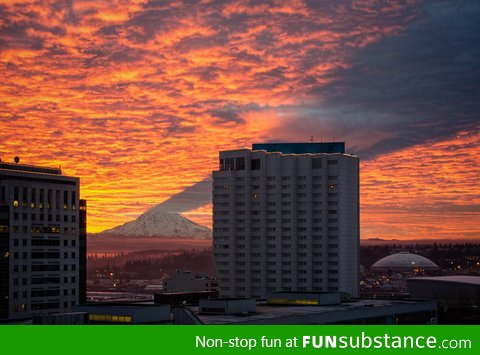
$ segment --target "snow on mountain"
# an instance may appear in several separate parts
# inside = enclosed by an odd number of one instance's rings
[[[150,237],[192,239],[207,239],[211,237],[211,230],[205,227],[191,221],[178,213],[164,211],[160,206],[156,206],[147,211],[134,220],[97,234],[97,236],[103,237],[108,236],[131,237]]]

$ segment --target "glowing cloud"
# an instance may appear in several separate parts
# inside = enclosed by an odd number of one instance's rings
[[[88,231],[97,232],[134,218],[149,207],[167,200],[184,189],[207,178],[216,167],[219,150],[249,147],[254,142],[273,140],[303,141],[311,136],[346,140],[350,151],[370,158],[381,152],[391,154],[392,167],[398,170],[404,156],[394,151],[413,152],[422,141],[443,141],[456,131],[473,132],[480,110],[471,85],[478,85],[478,71],[470,70],[478,61],[478,27],[479,4],[456,6],[454,2],[426,5],[413,0],[375,1],[272,1],[262,4],[252,1],[91,1],[0,1],[0,157],[7,160],[18,154],[26,164],[62,165],[65,174],[81,176],[82,196],[88,200]],[[402,201],[402,211],[421,200],[425,202],[450,188],[462,191],[455,205],[470,204],[473,197],[458,185],[444,187],[439,179],[427,180],[418,177],[388,185],[374,184],[375,177],[383,179],[389,164],[381,159],[364,164],[365,184],[364,235],[395,235],[392,227],[383,228],[374,216],[381,216],[389,226],[388,217],[379,209],[388,205],[386,189],[393,188],[392,202]],[[424,30],[438,17],[441,24],[451,24],[450,37],[458,56],[438,60],[442,42],[433,40],[432,55],[422,51],[429,46],[419,41],[431,33]],[[402,65],[405,61],[394,54],[412,47],[421,58],[404,71]],[[411,197],[405,192],[399,197],[399,187],[413,185],[432,193]],[[438,73],[445,73],[440,91],[435,73],[416,64],[433,62]],[[204,220],[209,211],[196,205],[189,215]],[[436,176],[453,173],[453,158]],[[384,85],[415,93],[413,98],[400,91],[389,94]],[[465,147],[465,154],[471,154],[473,148]],[[405,99],[413,103],[405,110]],[[399,234],[406,237],[411,236],[402,229]],[[407,71],[414,79],[402,76]]]

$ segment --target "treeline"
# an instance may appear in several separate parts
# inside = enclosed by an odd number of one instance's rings
[[[161,252],[152,253],[152,251],[138,252],[108,257],[90,257],[88,268],[90,278],[94,278],[103,273],[114,272],[115,274],[124,275],[131,279],[157,279],[167,275],[172,275],[175,270],[188,270],[195,274],[201,273],[205,273],[211,276],[216,276],[216,271],[211,248],[204,248],[173,253],[171,252]]]

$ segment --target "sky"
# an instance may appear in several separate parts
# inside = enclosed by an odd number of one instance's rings
[[[99,1],[0,1],[0,159],[10,162],[17,154],[23,163],[62,167],[64,173],[81,177],[81,197],[88,199],[88,231],[93,234],[126,222],[159,203],[205,225],[211,226],[210,173],[218,167],[218,151],[251,147],[251,143],[280,141],[288,142],[345,140],[348,152],[361,158],[361,237],[393,239],[480,239],[480,3],[473,1],[362,0],[354,1],[242,1],[238,0],[168,1],[119,0]]]

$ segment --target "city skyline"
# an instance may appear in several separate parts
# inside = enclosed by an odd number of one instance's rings
[[[382,4],[367,1],[327,2],[294,1],[286,5],[274,1],[264,4],[228,1],[172,2],[165,4],[149,1],[114,2],[36,3],[27,1],[0,3],[0,73],[4,81],[0,84],[0,159],[8,162],[18,155],[24,164],[61,166],[65,174],[81,177],[81,197],[88,200],[89,233],[98,232],[132,220],[147,209],[172,198],[181,199],[183,189],[203,202],[210,192],[205,187],[212,171],[218,168],[218,151],[250,147],[252,143],[311,141],[346,141],[348,151],[361,157],[361,237],[393,239],[478,239],[480,230],[479,143],[479,25],[480,5],[472,2],[395,1]],[[188,208],[188,203],[179,207],[186,217],[211,227],[211,204]]]

